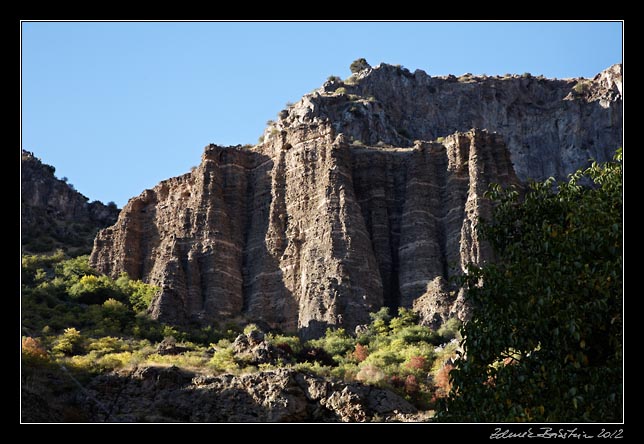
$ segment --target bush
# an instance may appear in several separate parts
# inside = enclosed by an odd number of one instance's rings
[[[39,340],[31,337],[26,337],[22,336],[22,357],[24,363],[33,364],[42,364],[48,361],[47,351],[42,345]]]
[[[364,345],[360,344],[356,344],[353,353],[353,358],[359,363],[363,361],[367,358],[369,354],[368,347]]]
[[[406,377],[404,385],[404,389],[407,394],[411,395],[416,394],[419,390],[420,389],[419,384],[415,375],[410,374]]]
[[[333,75],[332,75],[327,78],[327,81],[336,83],[336,82],[338,83],[342,81],[340,77]]]
[[[340,87],[335,90],[335,94],[342,95],[346,94],[346,88],[344,87]]]
[[[451,390],[451,386],[450,373],[453,368],[453,364],[446,364],[439,370],[434,378],[434,382],[437,388],[436,393],[436,397],[446,397]]]
[[[330,354],[320,347],[313,347],[305,346],[296,356],[297,362],[302,363],[307,363],[316,364],[322,366],[336,366],[337,363]]]
[[[65,328],[63,335],[59,337],[57,343],[51,350],[57,353],[61,353],[68,356],[82,354],[83,350],[83,338],[80,333],[76,328]]]
[[[285,351],[290,354],[295,354],[299,353],[302,349],[302,345],[300,341],[299,337],[295,336],[281,335],[272,333],[268,333],[266,337],[267,342]]]
[[[354,348],[355,340],[349,336],[343,328],[334,329],[328,328],[324,337],[317,340],[308,341],[314,347],[319,347],[323,349],[331,356],[336,356],[340,357],[343,356]]]
[[[119,289],[110,278],[106,276],[85,275],[68,289],[68,295],[79,302],[89,304],[103,304],[107,299],[112,298],[122,299],[123,297]]]
[[[360,58],[353,61],[350,66],[350,71],[353,73],[357,73],[363,70],[371,67],[368,63],[365,58]]]
[[[359,371],[356,376],[356,380],[372,385],[380,383],[385,377],[385,373],[379,368],[374,365],[367,364],[361,367]]]
[[[234,358],[234,353],[232,348],[225,348],[227,349],[217,350],[212,358],[208,364],[211,368],[217,371],[224,372],[231,372],[239,369],[238,365]]]
[[[462,324],[458,318],[451,318],[447,321],[438,329],[437,334],[442,338],[445,343],[454,339],[461,339],[460,331],[459,331]]]
[[[591,84],[589,81],[585,80],[581,80],[573,87],[573,91],[576,95],[580,96],[585,94],[590,90]]]
[[[425,370],[427,365],[427,360],[425,357],[421,356],[412,356],[409,360],[406,365],[408,369],[415,370]]]
[[[149,307],[155,295],[159,292],[159,288],[155,286],[147,284],[139,280],[131,280],[126,273],[122,273],[116,281],[116,285],[123,293],[128,295],[128,301],[136,313],[137,312],[145,312]]]

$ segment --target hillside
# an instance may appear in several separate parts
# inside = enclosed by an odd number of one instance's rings
[[[41,253],[62,249],[71,255],[86,254],[91,250],[94,238],[98,230],[113,224],[118,217],[119,211],[114,203],[106,205],[98,201],[89,202],[89,199],[74,189],[71,184],[55,177],[55,167],[43,163],[30,152],[22,150],[21,167],[21,243],[25,253]]]

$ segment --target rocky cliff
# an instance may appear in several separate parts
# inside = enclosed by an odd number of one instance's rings
[[[44,252],[61,248],[73,254],[86,254],[91,251],[94,237],[99,229],[115,224],[120,210],[114,205],[105,205],[99,201],[89,202],[89,199],[77,191],[65,181],[56,178],[54,167],[44,164],[30,152],[22,150],[21,167],[21,240],[24,250],[28,252]]]
[[[162,290],[151,306],[152,316],[171,323],[220,321],[234,317],[263,321],[283,330],[299,330],[306,336],[320,335],[328,325],[352,327],[367,322],[369,313],[384,305],[412,307],[421,313],[425,323],[438,324],[451,315],[465,316],[460,299],[450,290],[449,277],[461,273],[466,262],[483,262],[491,253],[475,232],[476,219],[489,215],[489,205],[482,196],[491,181],[508,185],[527,178],[562,177],[592,158],[605,161],[621,143],[621,66],[615,65],[593,79],[551,80],[529,76],[483,77],[432,77],[419,70],[413,73],[403,68],[383,65],[362,70],[343,82],[334,79],[279,114],[279,120],[268,126],[259,145],[251,148],[207,146],[200,165],[191,173],[165,181],[129,201],[115,225],[98,233],[90,261],[95,268],[114,277],[122,271],[160,286]]]

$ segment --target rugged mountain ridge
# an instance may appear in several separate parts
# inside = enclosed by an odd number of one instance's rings
[[[77,191],[65,181],[55,178],[55,168],[43,163],[29,151],[22,150],[21,157],[21,242],[25,250],[31,252],[42,252],[62,248],[76,254],[86,254],[91,251],[94,237],[97,231],[116,222],[119,212],[117,205],[106,205],[98,201],[89,202],[88,198]]]
[[[368,322],[368,314],[384,305],[412,307],[422,314],[424,322],[437,325],[450,316],[466,316],[460,297],[451,291],[448,278],[461,272],[468,261],[479,263],[489,257],[488,247],[478,239],[474,226],[478,217],[489,215],[489,205],[482,196],[489,183],[514,184],[529,177],[564,176],[591,158],[606,160],[621,142],[621,66],[615,65],[591,80],[548,80],[529,76],[501,78],[431,77],[419,70],[413,74],[402,68],[383,65],[358,72],[344,82],[332,80],[279,114],[280,119],[267,127],[261,143],[252,148],[207,146],[198,168],[185,175],[165,181],[128,202],[115,225],[98,233],[90,260],[97,270],[115,276],[122,271],[163,288],[151,307],[152,316],[171,323],[220,321],[236,317],[262,321],[285,330],[300,330],[304,336],[319,336],[327,326],[353,327]]]

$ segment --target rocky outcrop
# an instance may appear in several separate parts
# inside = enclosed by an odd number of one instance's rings
[[[23,150],[21,161],[21,238],[23,249],[29,252],[44,252],[60,248],[73,253],[89,253],[93,244],[93,240],[97,231],[116,222],[119,212],[115,205],[105,205],[98,201],[88,202],[88,198],[72,188],[68,183],[55,177],[55,167],[44,164],[30,152]]]
[[[331,81],[280,114],[280,119],[267,127],[262,143],[252,148],[207,146],[200,165],[190,173],[163,182],[128,202],[115,225],[98,234],[90,261],[99,271],[116,276],[124,270],[132,277],[154,283],[163,289],[150,308],[152,316],[170,323],[219,321],[239,316],[285,330],[300,330],[305,337],[320,335],[329,326],[354,327],[368,322],[368,314],[384,305],[414,307],[426,323],[437,325],[451,315],[466,316],[467,311],[448,281],[469,262],[482,263],[491,253],[474,230],[479,217],[489,217],[489,203],[482,197],[489,183],[517,184],[520,178],[566,175],[589,158],[606,159],[621,142],[621,66],[612,67],[592,80],[550,80],[528,76],[499,78],[431,77],[424,73],[383,65],[365,69],[343,82]]]
[[[211,376],[193,373],[173,367],[141,367],[130,371],[98,376],[91,381],[86,392],[78,396],[78,402],[90,422],[316,422],[414,421],[427,420],[427,415],[421,412],[400,396],[388,390],[356,383],[337,382],[289,369],[281,369],[237,376],[231,375]]]
[[[319,90],[303,99],[319,119],[327,119],[333,122],[335,131],[344,133],[348,138],[372,145],[378,142],[395,146],[407,146],[415,139],[432,140],[472,128],[482,128],[501,134],[506,141],[516,173],[521,180],[532,179],[540,180],[549,177],[563,178],[592,159],[599,161],[610,160],[616,148],[622,146],[622,64],[613,65],[591,79],[549,79],[528,74],[482,77],[473,75],[433,77],[418,69],[412,73],[404,68],[383,64],[357,72],[344,82],[329,81]],[[302,106],[297,112],[277,122],[276,126],[286,128],[302,118]]]

